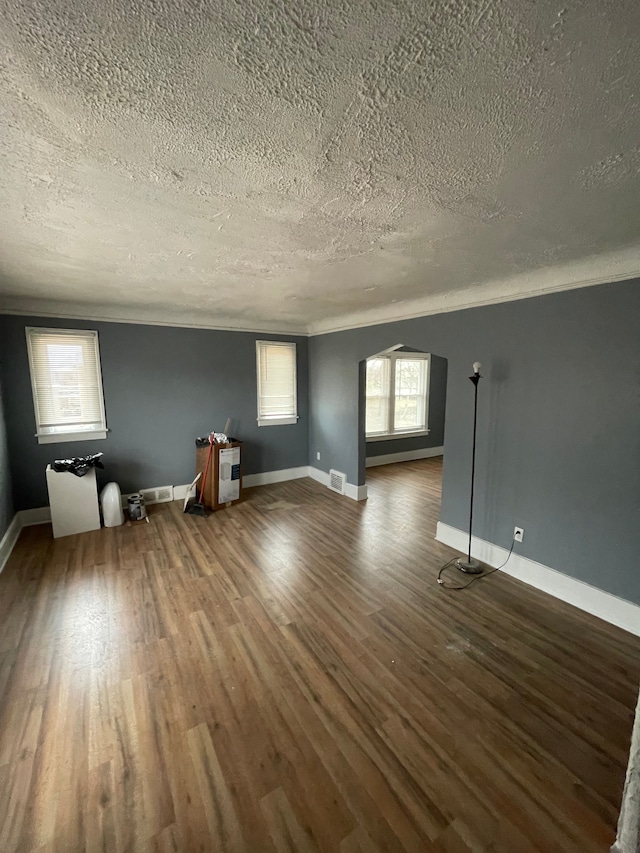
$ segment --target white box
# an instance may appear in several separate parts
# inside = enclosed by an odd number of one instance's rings
[[[95,467],[91,469],[82,477],[78,477],[70,472],[57,472],[47,465],[46,475],[53,532],[53,537],[57,538],[97,529],[101,527]]]

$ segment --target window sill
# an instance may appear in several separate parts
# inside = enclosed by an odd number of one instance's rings
[[[286,417],[278,418],[258,419],[257,422],[259,427],[268,426],[283,425],[296,424],[298,420],[298,416],[290,416]]]
[[[371,443],[381,441],[404,439],[415,437],[425,436],[430,434],[430,429],[420,430],[401,432],[378,435],[366,436],[366,442]]]
[[[64,433],[36,434],[39,444],[64,443],[92,440],[106,439],[107,435],[107,430],[99,430],[95,431],[84,431]]]

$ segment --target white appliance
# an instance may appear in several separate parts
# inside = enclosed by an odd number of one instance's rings
[[[136,493],[128,497],[128,510],[130,521],[138,521],[146,519],[148,521],[144,497],[141,493]]]
[[[109,482],[103,489],[100,495],[100,502],[102,510],[103,519],[105,527],[114,527],[124,524],[124,514],[122,504],[121,491],[118,484],[114,482]]]

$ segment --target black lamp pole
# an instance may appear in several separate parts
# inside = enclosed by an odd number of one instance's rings
[[[479,562],[471,557],[472,531],[474,496],[476,449],[477,421],[478,391],[478,382],[482,378],[479,371],[482,365],[477,361],[473,365],[474,374],[468,378],[474,385],[474,409],[473,432],[472,455],[471,481],[470,500],[469,525],[468,553],[466,560],[459,558],[455,564],[457,568],[466,573],[471,574],[478,574],[482,572]]]

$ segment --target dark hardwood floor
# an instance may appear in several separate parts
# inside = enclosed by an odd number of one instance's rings
[[[437,568],[454,553],[433,540],[439,512],[441,460],[426,460],[369,470],[369,501],[356,504],[307,479],[247,491],[245,503],[203,519],[181,514],[179,503],[150,506],[151,523],[51,540],[49,526],[25,529],[0,581],[0,850],[43,853],[207,851],[379,853],[605,853],[614,837],[640,670],[640,640],[499,573],[458,594],[436,586]]]

